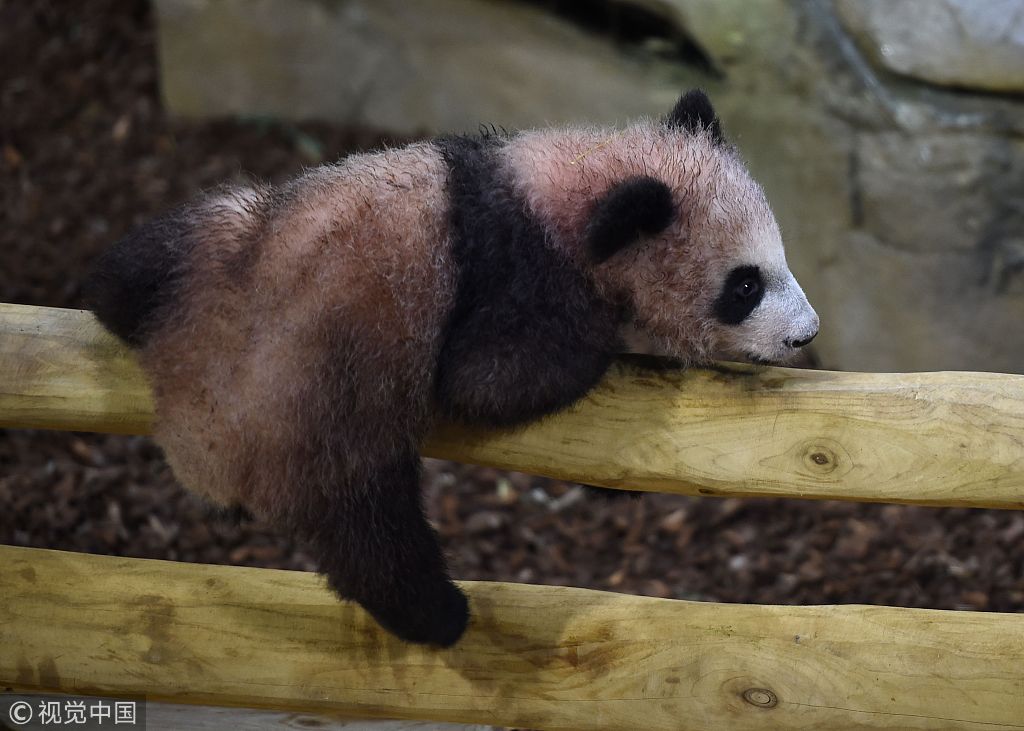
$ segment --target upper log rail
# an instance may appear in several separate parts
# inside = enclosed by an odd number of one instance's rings
[[[463,582],[474,616],[464,637],[449,651],[407,645],[382,631],[357,605],[339,603],[319,577],[308,573],[95,556],[37,549],[0,547],[0,688],[102,695],[143,695],[151,701],[504,725],[552,730],[677,731],[788,729],[931,729],[991,731],[1024,728],[1024,615],[857,606],[759,606],[665,600],[562,587]]]
[[[500,432],[442,424],[426,442],[425,455],[616,488],[693,495],[808,498],[1015,509],[1024,508],[1024,375],[957,372],[866,374],[728,365],[686,370],[650,367],[650,361],[625,360],[617,364],[597,388],[574,407],[521,430]],[[149,432],[153,418],[150,391],[131,353],[84,311],[0,304],[0,426],[141,434]]]

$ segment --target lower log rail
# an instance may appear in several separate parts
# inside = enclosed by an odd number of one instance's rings
[[[152,701],[291,710],[298,712],[494,724],[546,729],[694,730],[717,729],[1024,729],[1024,615],[852,606],[779,606],[731,605],[647,598],[572,588],[466,582],[474,619],[459,645],[443,651],[405,645],[382,632],[358,606],[340,604],[315,574],[98,556],[0,546],[0,685],[18,690],[110,695],[143,695]]]

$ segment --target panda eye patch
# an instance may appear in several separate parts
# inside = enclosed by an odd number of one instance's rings
[[[728,325],[737,325],[747,318],[760,302],[764,292],[764,285],[763,278],[758,267],[754,266],[740,266],[732,270],[727,277],[714,306],[715,317],[721,322]]]

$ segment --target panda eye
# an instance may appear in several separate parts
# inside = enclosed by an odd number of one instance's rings
[[[759,305],[764,295],[765,288],[762,274],[757,266],[748,265],[737,267],[730,271],[725,280],[714,304],[714,312],[717,319],[725,325],[737,325],[745,320]]]
[[[734,292],[737,298],[741,300],[747,300],[757,295],[760,290],[760,284],[758,280],[753,277],[748,277],[735,287]]]

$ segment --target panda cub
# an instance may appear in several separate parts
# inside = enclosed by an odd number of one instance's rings
[[[575,403],[600,380],[619,348],[622,326],[636,326],[686,363],[706,361],[714,353],[765,363],[783,361],[817,335],[818,319],[787,266],[779,231],[762,189],[751,179],[737,152],[723,140],[720,124],[705,93],[691,90],[663,120],[639,122],[620,130],[574,127],[472,137],[451,136],[398,149],[357,155],[312,170],[286,185],[219,188],[140,228],[103,254],[87,283],[87,298],[103,325],[135,349],[156,397],[155,438],[180,482],[221,505],[243,507],[309,543],[329,584],[340,597],[358,602],[385,628],[406,641],[450,647],[462,635],[469,617],[466,597],[450,579],[437,536],[425,518],[419,483],[421,442],[438,416],[481,427],[525,424]]]

